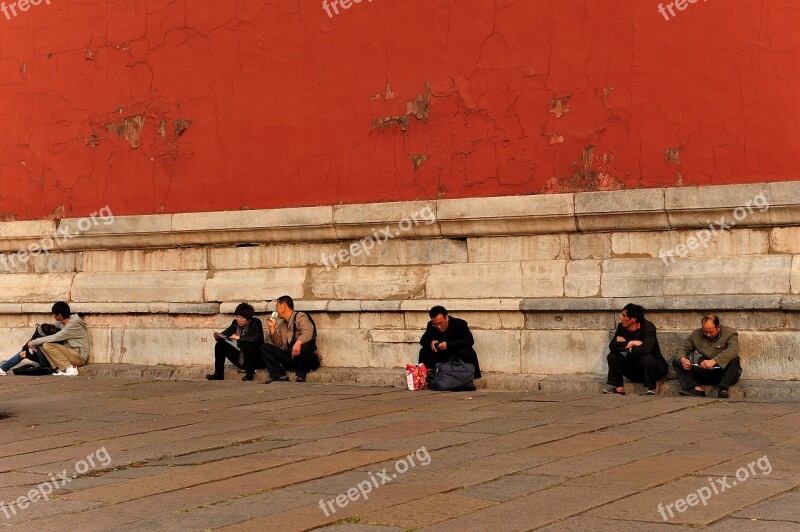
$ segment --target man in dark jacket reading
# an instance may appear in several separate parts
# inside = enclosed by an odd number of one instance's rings
[[[467,363],[474,365],[475,369],[475,378],[480,378],[481,374],[476,352],[473,348],[474,339],[466,321],[449,316],[447,310],[441,306],[435,306],[429,310],[430,321],[420,341],[422,347],[419,353],[419,363],[424,364],[429,371],[434,371],[437,363],[446,363],[453,357],[457,357]]]

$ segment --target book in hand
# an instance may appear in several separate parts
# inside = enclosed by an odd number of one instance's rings
[[[225,341],[238,350],[239,350],[239,348],[237,342],[228,336],[218,333],[217,335],[217,339]]]

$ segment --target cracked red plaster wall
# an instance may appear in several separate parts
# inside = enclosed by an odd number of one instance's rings
[[[658,13],[656,1],[500,0],[477,1],[384,0],[358,4],[330,19],[317,0],[61,0],[29,10],[10,20],[0,15],[0,218],[29,219],[87,214],[108,203],[116,214],[143,214],[570,191],[772,181],[799,177],[800,13],[793,0],[744,0],[697,3],[668,22]]]

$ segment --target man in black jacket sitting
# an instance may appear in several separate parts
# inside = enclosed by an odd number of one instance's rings
[[[253,306],[247,303],[240,303],[235,310],[235,318],[229,327],[220,333],[213,334],[216,341],[215,350],[215,370],[213,374],[205,375],[208,380],[224,380],[224,359],[230,360],[236,367],[245,369],[244,381],[252,381],[256,369],[264,368],[265,364],[260,354],[261,347],[264,343],[264,336],[262,322],[254,316],[255,312]]]
[[[436,363],[446,363],[453,357],[461,358],[465,362],[475,366],[475,378],[480,378],[481,374],[476,352],[473,348],[474,342],[472,334],[466,321],[449,316],[447,310],[441,306],[435,306],[428,311],[431,320],[428,324],[425,332],[420,341],[422,347],[419,353],[419,363],[424,364],[431,373],[435,371]]]
[[[656,395],[656,382],[665,377],[668,371],[668,365],[662,354],[658,343],[656,327],[653,323],[645,319],[644,308],[635,304],[627,304],[620,314],[620,322],[609,345],[610,352],[607,357],[609,369],[607,383],[613,387],[602,392],[607,393],[624,395],[623,376],[634,382],[643,382],[647,389],[646,395]]]

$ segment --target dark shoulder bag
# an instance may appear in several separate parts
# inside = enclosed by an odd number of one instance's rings
[[[436,363],[436,371],[433,380],[429,386],[429,389],[437,391],[475,391],[476,389],[474,382],[475,369],[474,365],[465,362],[461,359],[457,357],[453,357],[448,363]]]

